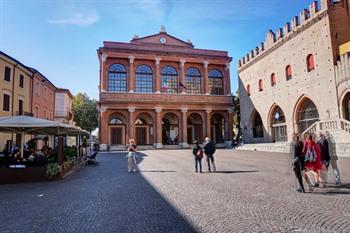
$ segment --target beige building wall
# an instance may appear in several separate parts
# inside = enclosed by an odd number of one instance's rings
[[[12,59],[4,54],[0,52],[0,91],[1,89],[0,98],[0,117],[19,115],[19,100],[23,100],[23,114],[29,114],[31,111],[31,73],[24,65],[17,61]],[[15,135],[0,133],[0,151],[4,148],[7,140],[15,139]],[[8,94],[10,97],[9,111],[4,111],[3,107],[4,103],[4,94]],[[10,81],[5,81],[5,67],[9,67],[11,69],[10,76]],[[20,87],[20,78],[21,74],[23,77],[23,87]]]
[[[328,11],[344,10],[345,5],[332,6],[326,1],[322,1],[322,9],[318,11],[317,2],[310,5],[308,12],[304,11],[300,13],[299,19],[293,18],[290,25],[285,25],[283,29],[279,29],[276,33],[268,32],[264,43],[248,54],[238,62],[239,85],[241,105],[241,116],[243,137],[246,142],[268,142],[272,141],[272,131],[271,127],[272,117],[272,111],[275,105],[280,107],[284,113],[286,120],[288,141],[291,141],[291,135],[295,132],[299,132],[298,123],[298,109],[305,98],[309,98],[316,106],[321,120],[340,118],[339,111],[334,66],[336,57],[333,53],[332,36]],[[264,127],[264,138],[253,138],[252,122],[255,109],[260,114]],[[315,63],[315,69],[307,71],[306,59],[309,54],[313,54]],[[286,65],[290,65],[292,69],[292,79],[286,80]],[[271,86],[271,75],[273,72],[277,78],[277,85]],[[259,79],[263,80],[263,91],[259,91]],[[250,96],[247,94],[247,85],[250,85]]]

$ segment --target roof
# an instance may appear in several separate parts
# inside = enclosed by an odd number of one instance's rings
[[[73,97],[73,96],[69,89],[61,88],[56,88],[56,90],[55,91],[59,93],[67,93],[72,99]]]
[[[19,64],[29,71],[30,73],[34,74],[36,73],[43,77],[45,81],[46,80],[49,83],[54,87],[55,90],[56,88],[56,86],[47,78],[41,73],[37,70],[36,69],[25,65],[16,59],[1,51],[0,50],[0,54],[4,56],[18,64]]]

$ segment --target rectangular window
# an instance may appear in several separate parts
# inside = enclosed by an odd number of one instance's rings
[[[21,75],[20,75],[19,79],[20,77],[19,82],[19,87],[24,88],[24,77],[25,76]]]
[[[20,99],[19,102],[19,113],[18,111],[19,114],[17,115],[23,115],[23,100]]]
[[[45,86],[44,91],[44,96],[46,100],[47,98],[47,88]]]
[[[5,66],[4,80],[10,82],[11,69],[9,67]]]
[[[38,83],[36,83],[36,94],[40,96],[40,84]]]
[[[10,95],[6,94],[4,94],[3,97],[3,111],[10,111]]]

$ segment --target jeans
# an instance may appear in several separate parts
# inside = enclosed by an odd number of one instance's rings
[[[199,171],[202,172],[202,166],[201,161],[203,159],[196,156],[195,157],[195,171],[198,172],[198,165],[199,167]]]
[[[211,155],[207,155],[208,170],[210,172],[211,171],[210,162],[210,160],[213,166],[215,172],[216,171],[216,167],[214,161],[214,157],[212,153]]]
[[[330,164],[332,167],[334,175],[336,178],[336,182],[338,183],[342,182],[340,180],[340,174],[337,164],[337,160],[333,159],[331,159]]]

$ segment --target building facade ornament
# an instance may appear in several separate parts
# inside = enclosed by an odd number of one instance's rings
[[[180,59],[180,66],[183,67],[186,61],[185,59]]]
[[[129,112],[134,112],[136,108],[134,107],[136,106],[132,106],[128,107],[128,109]]]
[[[204,68],[208,68],[209,62],[210,61],[205,61],[203,62]]]
[[[128,58],[129,58],[129,63],[134,63],[135,56],[130,55]]]
[[[155,112],[160,113],[162,110],[162,108],[160,107],[156,107],[154,108]]]
[[[102,54],[101,58],[104,63],[107,59],[107,54],[103,53]]]
[[[156,57],[155,59],[156,65],[159,65],[161,60],[161,58],[160,57]]]

